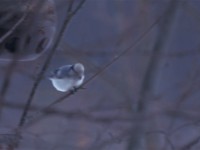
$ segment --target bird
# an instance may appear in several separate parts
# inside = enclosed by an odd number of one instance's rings
[[[65,65],[58,68],[54,70],[50,73],[49,78],[52,83],[53,87],[58,91],[63,92],[67,92],[69,91],[74,92],[78,89],[77,88],[81,86],[83,82],[85,77],[84,73],[85,69],[83,65],[84,64],[78,63],[74,63],[76,64],[69,65]]]

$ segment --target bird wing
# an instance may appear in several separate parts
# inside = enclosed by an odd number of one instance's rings
[[[66,78],[75,78],[76,80],[77,76],[77,73],[73,71],[75,70],[72,69],[72,65],[66,65],[61,67],[57,70],[59,70],[57,75],[59,76],[57,77],[61,79]]]

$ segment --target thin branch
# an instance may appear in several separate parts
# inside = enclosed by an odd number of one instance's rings
[[[199,144],[200,138],[200,136],[197,137],[197,138],[192,141],[188,143],[183,147],[179,150],[188,150],[192,149],[192,147],[198,144]]]
[[[136,41],[124,50],[119,54],[116,56],[101,69],[98,71],[91,77],[86,81],[85,81],[81,87],[77,88],[77,90],[82,89],[82,87],[83,87],[95,78],[102,73],[110,66],[124,55],[135,47],[136,47],[137,44],[142,41],[147,34],[151,31],[160,20],[162,17],[162,15],[158,17],[146,30],[146,31],[141,34]],[[48,111],[49,108],[58,103],[64,100],[70,96],[74,94],[75,93],[69,92],[67,94],[62,96],[53,102],[48,105],[43,109],[40,111],[36,112],[34,116],[32,117],[35,118],[35,116],[39,116],[40,115],[44,112]]]
[[[160,134],[164,135],[167,142],[170,146],[171,148],[171,150],[175,150],[175,147],[172,143],[168,135],[168,134],[163,131],[161,131],[157,130],[159,131],[154,131],[146,132],[146,134]]]
[[[16,65],[16,61],[18,57],[18,55],[14,55],[12,60],[9,65],[7,70],[6,70],[5,74],[4,78],[5,77],[3,81],[1,90],[0,91],[0,110],[3,104],[3,100],[5,95],[6,95],[10,82],[11,76],[12,76],[12,72],[13,72]],[[21,25],[29,14],[28,12],[24,12],[24,13],[20,19],[15,23],[17,24],[14,24],[10,30],[0,38],[0,44],[4,42],[12,33],[14,33],[18,26],[19,27]]]
[[[116,56],[101,69],[98,71],[91,77],[86,81],[84,82],[82,86],[77,89],[78,90],[85,86],[87,84],[92,80],[98,76],[102,73],[115,62],[121,57],[129,51],[133,49],[135,47],[136,47],[137,44],[143,40],[143,39],[153,28],[160,20],[161,19],[161,15],[145,32],[130,46],[126,49]],[[66,98],[73,94],[73,93],[70,92],[65,95],[59,98],[48,106],[49,107],[60,102]]]
[[[5,73],[2,85],[0,92],[0,111],[2,107],[4,102],[3,101],[6,94],[8,90],[10,84],[10,80],[13,74],[12,74],[16,66],[16,59],[11,60],[13,61],[8,65],[8,68],[5,72]]]
[[[11,29],[0,38],[0,44],[4,42],[16,29],[19,25],[21,25],[23,21],[24,21],[27,16],[28,13],[27,13],[23,14],[23,15],[16,23]]]
[[[175,19],[175,15],[178,9],[177,8],[179,3],[178,0],[172,0],[168,3],[170,3],[163,15],[163,22],[161,22],[159,35],[158,33],[156,44],[155,42],[152,53],[152,55],[148,64],[147,69],[144,75],[143,79],[143,83],[142,83],[138,101],[137,105],[135,109],[136,112],[140,112],[144,110],[146,105],[145,106],[146,102],[145,102],[148,98],[148,92],[150,92],[150,91],[155,84],[156,83],[155,80],[157,80],[156,74],[160,64],[161,58],[158,54],[164,53],[163,52],[163,48],[170,32],[170,30],[173,24],[173,19]]]
[[[82,0],[76,8],[71,14],[68,14],[72,16],[76,14],[78,10],[80,10],[83,5],[84,4],[86,0]]]
[[[154,45],[152,49],[152,54],[149,59],[149,61],[147,65],[147,68],[144,73],[141,85],[141,88],[139,92],[139,97],[135,104],[133,105],[134,107],[134,111],[139,114],[145,114],[145,115],[149,113],[147,107],[148,107],[149,93],[153,92],[154,87],[158,77],[158,73],[160,65],[161,59],[157,54],[163,53],[163,47],[168,36],[170,32],[170,27],[172,27],[172,23],[177,10],[178,2],[177,0],[170,0],[169,4],[162,16],[163,20],[161,21],[164,21],[160,23],[160,31],[158,35],[157,36],[157,40]],[[155,119],[151,121],[151,125],[150,124],[144,124],[144,126],[142,127],[139,125],[136,126],[131,133],[131,136],[128,142],[127,147],[128,150],[136,149],[142,145],[142,143],[145,143],[145,145],[151,145],[151,149],[155,149],[157,145],[153,143],[156,143],[158,138],[154,138],[154,139],[148,137],[143,140],[145,141],[141,141],[141,138],[144,138],[143,130],[143,127],[145,128],[149,128],[152,125],[157,126],[156,121],[156,119]],[[140,131],[135,133],[134,132],[135,130]]]
[[[71,12],[72,11],[73,3],[74,5],[74,0],[69,0],[69,3],[68,12]]]
[[[20,119],[20,121],[18,125],[19,127],[23,126],[24,123],[28,112],[34,96],[41,80],[42,80],[44,74],[47,69],[54,54],[60,42],[71,19],[77,12],[79,10],[86,0],[82,0],[77,7],[77,9],[73,12],[70,15],[69,10],[67,10],[67,14],[68,14],[66,18],[65,19],[60,31],[59,32],[56,39],[55,40],[54,44],[51,49],[47,58],[46,59],[44,64],[35,82],[34,83],[31,91],[26,104],[22,115]]]

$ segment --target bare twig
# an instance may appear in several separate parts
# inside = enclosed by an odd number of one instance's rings
[[[140,92],[140,97],[138,101],[138,105],[136,107],[136,111],[143,111],[145,106],[145,100],[149,99],[147,98],[148,93],[153,86],[154,86],[156,77],[155,76],[159,67],[158,65],[160,64],[159,62],[161,59],[158,54],[161,54],[163,49],[161,48],[164,46],[166,39],[167,38],[174,19],[175,13],[177,11],[178,1],[176,0],[171,0],[169,6],[163,16],[163,20],[160,31],[157,38],[157,42],[155,44],[153,48],[152,57],[151,57],[145,74],[144,77]]]
[[[12,75],[12,73],[16,65],[16,61],[18,56],[17,54],[15,55],[14,55],[13,59],[8,66],[8,68],[5,73],[5,77],[3,81],[1,90],[0,91],[0,108],[2,107],[4,96],[6,95],[8,88],[8,87],[10,83],[10,79]],[[12,28],[0,38],[0,44],[4,42],[12,33],[14,33],[17,28],[18,27],[22,24],[28,15],[29,13],[27,12],[29,11],[25,12],[24,13],[20,19],[15,23],[17,24],[14,24]]]
[[[145,32],[131,45],[126,49],[116,56],[101,69],[98,71],[91,77],[86,81],[83,84],[80,88],[77,89],[80,89],[90,82],[92,80],[102,73],[115,62],[119,59],[120,59],[120,57],[127,53],[129,51],[133,49],[138,43],[142,41],[145,36],[151,31],[149,30],[152,30],[155,25],[160,21],[161,17],[161,15]],[[73,93],[70,92],[54,101],[53,103],[48,106],[49,107],[55,104],[60,102],[66,98],[73,94]]]
[[[72,11],[73,3],[74,5],[74,0],[69,0],[69,3],[68,12],[71,12]]]
[[[39,74],[37,77],[37,78],[33,85],[31,92],[29,96],[26,104],[18,126],[20,127],[23,126],[24,123],[28,112],[31,104],[33,100],[33,98],[36,92],[38,86],[43,77],[43,75],[48,67],[53,56],[55,51],[59,44],[61,39],[62,38],[71,18],[74,16],[84,3],[87,0],[82,0],[77,7],[77,9],[71,13],[69,9],[67,12],[67,17],[65,19],[60,31],[59,32],[56,39],[55,40],[54,44],[51,49]]]
[[[25,19],[26,18],[28,13],[24,13],[26,14],[22,14],[24,15],[17,21],[15,25],[13,25],[13,27],[5,34],[0,38],[0,44],[4,42],[16,29],[18,27],[20,26],[18,25],[22,25],[21,24]]]
[[[191,147],[195,147],[195,145],[199,144],[200,138],[200,136],[199,136],[193,140],[185,145],[184,147],[180,148],[180,150],[189,150],[193,148]]]
[[[5,73],[4,78],[0,92],[0,109],[1,111],[1,107],[3,106],[3,101],[8,89],[10,82],[11,77],[13,72],[16,65],[16,61],[14,58],[12,61],[8,66],[8,68]]]
[[[81,87],[77,88],[77,90],[81,89],[83,87],[95,78],[102,73],[110,66],[119,59],[125,54],[134,48],[138,43],[142,41],[145,36],[151,31],[160,20],[162,17],[162,15],[156,19],[146,30],[146,31],[141,34],[136,41],[124,50],[119,54],[116,56],[101,69],[98,71],[91,77],[86,81],[85,81]],[[67,94],[62,96],[53,102],[51,103],[43,109],[40,111],[36,112],[34,116],[32,117],[35,118],[37,117],[35,116],[41,115],[43,111],[44,112],[48,111],[49,108],[58,103],[64,100],[70,96],[74,94],[72,92],[68,92]]]
[[[168,36],[173,20],[176,10],[177,12],[178,1],[176,0],[171,0],[165,12],[164,12],[162,17],[163,19],[160,25],[160,31],[157,37],[157,40],[152,50],[152,53],[146,69],[144,75],[142,82],[138,100],[137,101],[134,105],[134,111],[139,114],[143,113],[144,114],[150,113],[148,111],[149,98],[151,91],[153,94],[153,90],[158,77],[159,66],[161,62],[161,58],[157,54],[163,53],[163,47]],[[144,125],[143,128],[140,125],[137,125],[136,128],[137,129],[133,128],[130,139],[128,142],[127,149],[130,150],[135,149],[133,148],[139,149],[139,148],[145,141],[145,145],[150,145],[152,149],[156,149],[157,146],[156,143],[159,138],[148,138],[148,137],[142,142],[141,138],[145,138],[144,137],[143,129],[144,128],[150,128],[150,124],[144,124]],[[154,119],[151,123],[154,127],[158,124],[156,124],[157,119]],[[136,133],[134,133],[134,132],[135,130],[140,131]]]
[[[47,110],[44,112],[43,110],[43,114],[47,116],[48,115],[52,115],[66,118],[71,119],[81,119],[86,120],[91,122],[102,123],[121,122],[125,122],[130,123],[133,121],[139,121],[141,124],[154,117],[157,114],[162,112],[152,112],[147,115],[149,116],[139,115],[132,115],[128,114],[124,116],[122,115],[121,117],[119,114],[105,115],[99,116],[95,113],[100,111],[96,110],[89,111],[85,110],[74,110],[72,111],[62,110],[51,107]],[[21,103],[5,102],[5,107],[11,109],[16,109],[20,110],[24,107],[23,103]],[[26,124],[27,126],[32,125],[33,119],[38,121],[39,120],[43,119],[44,116],[38,116],[40,117],[34,115],[32,119],[32,116],[28,117],[27,118],[27,123],[29,124]],[[30,111],[34,111],[41,110],[42,108],[42,107],[34,105],[33,104],[30,108]]]
[[[160,134],[164,135],[167,142],[169,144],[171,148],[171,150],[175,150],[175,147],[171,141],[168,134],[163,131],[149,131],[151,132],[146,132],[146,134]]]
[[[72,16],[76,14],[78,10],[80,10],[83,5],[84,4],[86,0],[82,0],[79,4],[75,9],[73,12],[70,8],[69,10],[70,11],[68,11],[70,16]]]

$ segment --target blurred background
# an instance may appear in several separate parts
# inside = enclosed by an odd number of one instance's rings
[[[17,150],[126,150],[200,150],[200,119],[199,110],[200,104],[199,97],[200,81],[199,77],[200,73],[200,42],[200,1],[196,0],[53,0],[36,1],[30,0],[1,0],[0,5],[0,87],[0,149]],[[86,76],[84,88],[79,90],[74,94],[64,93],[56,91],[46,76],[54,69],[63,65],[76,63],[77,62],[83,63],[86,69]]]

